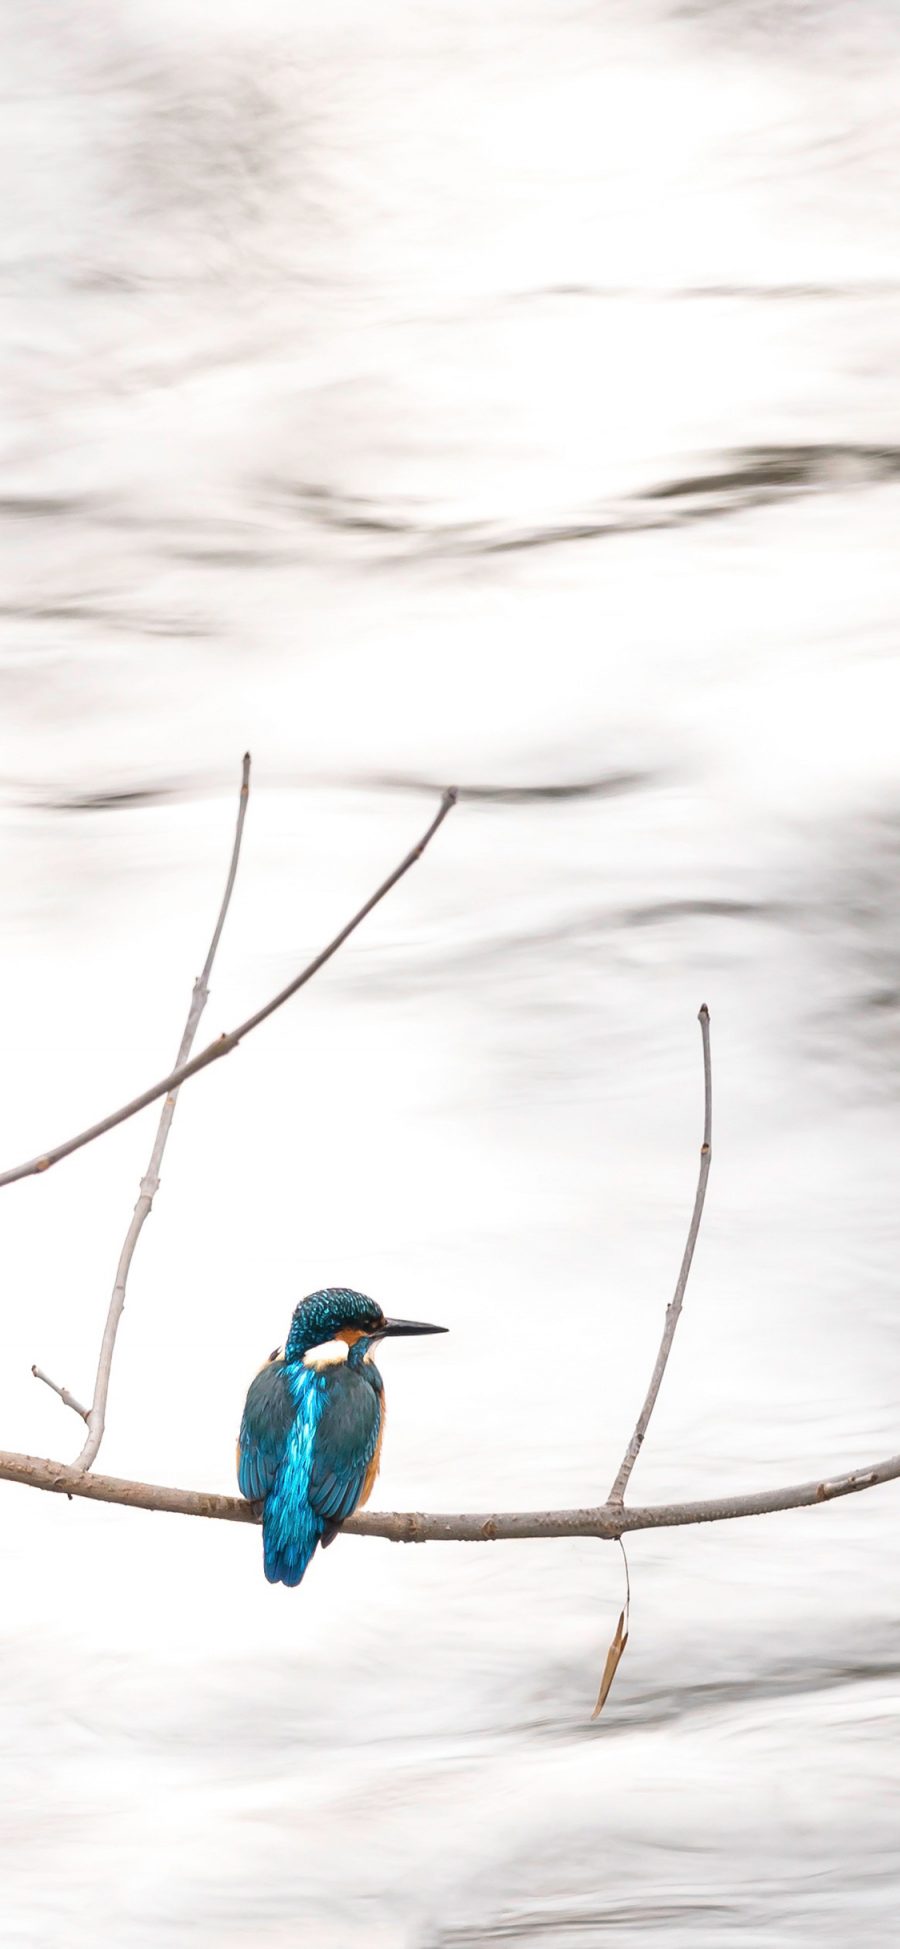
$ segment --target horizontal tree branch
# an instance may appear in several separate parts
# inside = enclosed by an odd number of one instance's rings
[[[344,1532],[406,1543],[498,1541],[583,1536],[611,1539],[641,1530],[689,1526],[781,1512],[828,1502],[900,1478],[900,1454],[837,1476],[820,1475],[807,1482],[787,1487],[689,1502],[629,1507],[608,1502],[596,1507],[495,1513],[429,1514],[415,1512],[359,1513],[342,1525]],[[86,1472],[53,1460],[0,1450],[0,1479],[37,1489],[154,1511],[251,1524],[260,1522],[260,1506],[237,1497],[168,1487]]]
[[[285,987],[233,1031],[225,1033],[194,1057],[125,1105],[66,1141],[0,1174],[0,1188],[28,1176],[42,1173],[67,1156],[104,1134],[169,1092],[177,1090],[185,1081],[230,1052],[250,1033],[298,992],[338,950],[352,933],[421,856],[456,801],[457,791],[449,788],[443,795],[437,812],[423,836],[329,944]]]

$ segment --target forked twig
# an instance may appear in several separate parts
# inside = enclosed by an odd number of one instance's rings
[[[443,794],[438,811],[421,839],[327,946],[281,991],[233,1031],[224,1034],[197,1055],[122,1107],[58,1146],[0,1174],[0,1188],[31,1175],[42,1173],[62,1159],[109,1131],[217,1060],[231,1052],[241,1040],[283,1005],[324,966],[360,924],[421,856],[456,801],[457,791],[449,788]]]
[[[621,1504],[632,1471],[640,1451],[659,1392],[680,1315],[702,1217],[711,1160],[712,1091],[708,1008],[704,1002],[698,1014],[702,1037],[704,1080],[704,1128],[697,1188],[687,1240],[673,1298],[667,1308],[662,1338],[647,1393],[634,1430],[608,1497],[610,1505]]]
[[[87,1422],[88,1436],[73,1466],[88,1470],[96,1457],[103,1438],[112,1362],[118,1328],[125,1302],[127,1280],[137,1242],[159,1186],[159,1172],[174,1115],[178,1095],[177,1086],[167,1093],[147,1170],[141,1182],[139,1197],[121,1250],[100,1349],[91,1408],[86,1412],[65,1389],[60,1389],[35,1366],[32,1370],[36,1377],[45,1381]],[[243,759],[236,826],[225,889],[203,968],[193,987],[191,1002],[175,1065],[176,1072],[186,1064],[207,999],[209,979],[229,907],[237,872],[249,795],[251,758],[247,752]]]
[[[697,1190],[685,1248],[673,1298],[667,1309],[662,1338],[647,1393],[639,1417],[608,1498],[611,1508],[624,1508],[624,1493],[641,1448],[658,1395],[680,1315],[702,1216],[711,1158],[711,1071],[708,1009],[704,1002],[699,1011],[703,1053],[704,1089],[704,1125]],[[625,1559],[626,1599],[608,1650],[592,1719],[598,1719],[605,1705],[628,1641],[630,1605],[630,1578],[620,1531],[618,1538]]]

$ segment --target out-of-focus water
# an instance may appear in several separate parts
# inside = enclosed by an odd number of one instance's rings
[[[452,1328],[446,1341],[385,1352],[391,1414],[378,1499],[383,1507],[526,1508],[602,1497],[642,1399],[690,1214],[702,1107],[697,1004],[713,1012],[716,1144],[709,1205],[683,1321],[633,1493],[643,1501],[778,1484],[875,1458],[898,1447],[900,465],[897,14],[889,4],[614,4],[131,4],[7,10],[3,18],[2,829],[2,1163],[33,1153],[124,1099],[168,1067],[221,890],[244,746],[256,761],[243,864],[203,1033],[234,1024],[328,938],[424,826],[442,782],[471,787],[425,861],[305,995],[185,1093],[131,1281],[101,1465],[108,1471],[228,1490],[243,1390],[305,1290],[344,1282]],[[900,1894],[900,1566],[897,1489],[762,1522],[634,1538],[632,1638],[603,1721],[587,1721],[623,1589],[619,1551],[585,1541],[405,1549],[349,1538],[316,1563],[300,1593],[265,1587],[256,1533],[2,1489],[3,1949],[469,1949],[470,1944],[893,1945]],[[87,1394],[117,1255],[155,1126],[152,1111],[52,1172],[3,1193],[2,1445],[69,1457],[80,1428],[29,1370],[31,1362]]]

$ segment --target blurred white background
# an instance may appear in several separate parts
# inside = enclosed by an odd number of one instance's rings
[[[128,1097],[169,1066],[222,889],[243,749],[255,754],[243,863],[201,1039],[237,1022],[323,944],[420,832],[444,782],[470,787],[423,863],[302,997],[183,1093],[155,1209],[134,1261],[100,1465],[107,1471],[228,1491],[244,1388],[307,1290],[344,1282],[452,1329],[446,1340],[385,1350],[390,1419],[377,1502],[383,1507],[528,1507],[601,1498],[642,1400],[691,1211],[702,1104],[697,1004],[712,1009],[716,1146],[707,1212],[681,1329],[632,1494],[642,1501],[754,1488],[871,1460],[898,1447],[900,469],[897,10],[885,0],[658,0],[196,4],[3,9],[1,800],[3,881],[2,1164],[30,1155]],[[407,1550],[348,1538],[293,1593],[264,1585],[257,1533],[57,1499],[2,1485],[3,1949],[463,1949],[463,1945],[878,1945],[896,1942],[900,1578],[897,1489],[757,1523],[634,1538],[632,1638],[602,1722],[587,1721],[623,1590],[620,1552],[584,1541]],[[88,1395],[115,1264],[156,1125],[153,1110],[53,1171],[3,1193],[2,1444],[69,1458],[81,1427],[29,1373],[33,1361]]]

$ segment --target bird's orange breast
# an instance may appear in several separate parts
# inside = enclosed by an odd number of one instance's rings
[[[361,1507],[365,1505],[370,1496],[379,1472],[381,1452],[386,1416],[386,1403],[383,1391],[380,1398],[380,1425],[375,1450],[367,1470],[361,1495],[357,1506]]]

